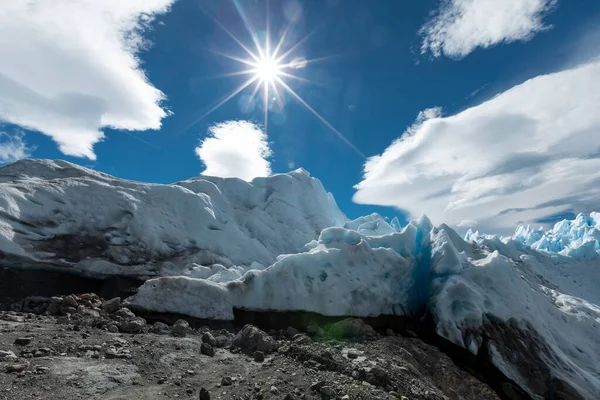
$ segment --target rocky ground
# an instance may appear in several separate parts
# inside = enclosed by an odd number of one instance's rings
[[[321,327],[312,322],[303,334],[291,327],[285,330],[265,332],[254,326],[218,330],[207,326],[193,330],[186,321],[180,320],[170,326],[160,322],[151,324],[121,305],[118,298],[105,301],[92,294],[48,298],[36,297],[3,304],[0,313],[0,378],[0,399],[176,399],[404,399],[498,399],[497,395],[489,387],[458,367],[435,347],[426,344],[409,331],[400,336],[391,331],[378,333],[359,319],[348,319]]]

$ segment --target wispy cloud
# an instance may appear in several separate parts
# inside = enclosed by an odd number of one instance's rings
[[[439,9],[433,14],[431,19],[422,27],[420,33],[423,37],[422,48],[423,53],[429,52],[436,57],[443,55],[454,58],[461,58],[467,55],[477,48],[486,48],[503,42],[526,41],[530,39],[537,33],[548,28],[543,22],[543,18],[556,4],[558,0],[440,0],[441,4]]]
[[[32,148],[28,147],[26,142],[24,139],[24,134],[19,132],[20,133],[9,134],[5,132],[0,132],[0,164],[7,164],[30,156],[33,150]]]
[[[531,79],[479,105],[449,117],[430,112],[424,114],[431,118],[421,120],[394,142],[380,155],[369,158],[364,167],[364,178],[356,187],[355,202],[360,203],[396,206],[415,216],[426,213],[437,223],[445,222],[457,226],[475,226],[483,230],[503,232],[513,229],[517,223],[539,221],[551,215],[567,211],[590,211],[600,208],[600,79],[600,63],[594,62],[575,68]]]
[[[246,121],[228,121],[209,127],[210,136],[202,141],[195,151],[206,167],[203,175],[223,177],[237,177],[248,181],[256,177],[267,176],[271,174],[269,158],[272,154],[266,135],[259,126]]]
[[[0,8],[0,101],[0,119],[30,129],[39,131],[52,137],[64,154],[95,159],[93,145],[103,139],[102,126],[130,130],[159,129],[161,120],[167,114],[160,104],[165,95],[150,83],[141,68],[137,54],[145,45],[143,34],[156,14],[167,12],[173,0],[62,0],[42,1],[12,0],[3,2]]]

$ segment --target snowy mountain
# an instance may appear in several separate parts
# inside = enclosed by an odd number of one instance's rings
[[[396,219],[389,224],[376,214],[348,222],[319,181],[300,171],[247,181],[201,177],[170,185],[154,185],[126,181],[60,161],[28,160],[0,168],[0,245],[4,265],[52,266],[90,272],[125,274],[144,274],[152,276],[127,303],[149,311],[180,313],[200,318],[232,320],[234,308],[259,311],[309,311],[332,316],[408,316],[430,323],[439,336],[488,361],[537,400],[557,391],[590,399],[600,397],[600,262],[594,257],[581,257],[580,248],[591,249],[590,238],[597,238],[598,214],[561,223],[547,233],[520,228],[512,239],[472,234],[465,240],[445,224],[435,228],[425,215],[402,228]]]

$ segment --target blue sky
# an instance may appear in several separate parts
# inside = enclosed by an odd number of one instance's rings
[[[600,3],[593,1],[510,0],[516,5],[539,6],[539,14],[524,17],[524,28],[514,31],[519,19],[499,7],[491,9],[508,22],[498,28],[499,36],[484,37],[491,22],[469,20],[469,10],[464,10],[464,22],[439,18],[436,32],[432,32],[436,17],[445,13],[440,1],[287,0],[279,1],[154,0],[127,11],[123,20],[107,22],[107,43],[82,63],[64,48],[53,52],[52,43],[31,35],[31,42],[68,61],[59,64],[53,57],[35,62],[57,63],[57,79],[69,87],[71,76],[91,63],[110,87],[112,76],[100,68],[123,68],[123,74],[115,75],[114,91],[97,94],[102,101],[67,101],[57,117],[66,121],[38,122],[38,115],[0,113],[4,143],[26,143],[21,156],[64,159],[124,178],[149,182],[168,183],[198,175],[205,169],[195,150],[213,125],[230,120],[246,120],[264,126],[263,106],[258,100],[253,111],[243,110],[243,96],[252,93],[251,86],[202,119],[204,113],[249,77],[245,76],[215,77],[244,69],[245,65],[216,53],[248,58],[243,49],[230,38],[219,23],[254,51],[253,41],[234,3],[238,3],[260,38],[264,36],[268,8],[271,40],[276,42],[287,25],[291,26],[284,48],[313,33],[290,54],[290,58],[323,59],[291,72],[316,84],[284,78],[291,88],[367,157],[386,154],[388,158],[371,162],[372,175],[365,174],[364,159],[300,103],[288,95],[282,112],[269,112],[266,134],[270,151],[270,168],[274,174],[303,166],[335,195],[339,206],[351,219],[375,211],[387,216],[428,213],[435,215],[434,223],[448,222],[460,227],[505,228],[497,218],[517,210],[539,210],[511,218],[507,223],[544,221],[556,214],[597,209],[598,197],[574,187],[552,199],[534,200],[541,183],[532,184],[525,199],[497,197],[510,191],[516,176],[508,177],[487,193],[494,193],[495,214],[485,215],[476,201],[467,206],[464,215],[478,215],[473,219],[436,209],[466,202],[470,197],[445,199],[442,204],[426,202],[433,194],[412,186],[420,175],[403,175],[408,170],[421,170],[428,156],[413,164],[401,147],[399,156],[390,157],[393,142],[407,132],[416,137],[446,133],[444,126],[453,126],[453,118],[532,78],[573,68],[594,61],[600,36],[596,29],[600,20]],[[68,138],[89,134],[86,129],[70,131],[72,117],[101,110],[105,101],[119,110],[102,114],[96,130],[104,132],[104,139],[92,145],[95,159],[83,151],[56,147],[56,131],[65,125]],[[0,89],[3,75],[42,93],[62,94],[60,86],[50,89],[33,74],[53,73],[33,70],[25,77],[18,76],[16,66],[0,63]],[[122,43],[123,21],[129,21],[125,28],[147,41],[145,48],[129,52],[131,60],[116,57],[109,43]],[[471,45],[461,37],[453,37],[447,25],[477,23],[467,40],[481,34],[482,40]],[[437,191],[456,191],[457,182],[463,182],[468,173],[448,173]],[[34,15],[23,13],[22,18],[33,25],[62,12],[59,6],[51,11],[40,9]],[[567,155],[546,157],[538,167],[551,168],[547,160],[589,159],[591,155],[575,151]],[[164,97],[140,85],[130,88],[132,70],[145,73],[147,85],[163,93]],[[516,137],[497,163],[524,158],[514,153],[520,142]],[[91,42],[74,42],[75,57],[81,57],[86,45],[102,37],[89,34]],[[423,50],[423,42],[437,33],[443,41]],[[525,115],[505,129],[520,130],[531,115]],[[144,13],[154,17],[152,23],[130,23]],[[600,137],[591,120],[585,138]],[[551,154],[530,144],[524,153]],[[0,99],[0,106],[17,104],[14,96]],[[531,110],[540,126],[553,125]],[[434,186],[438,184],[430,172],[422,181]],[[459,9],[467,2],[456,0],[444,3]],[[577,98],[592,108],[597,98]],[[503,129],[485,138],[495,144],[494,137],[505,135]],[[589,139],[588,148],[600,147],[600,140]],[[418,119],[419,112],[437,107],[442,107]],[[119,7],[118,2],[110,0],[103,7]],[[83,86],[74,78],[72,92]],[[562,200],[556,204],[540,207],[540,203]],[[460,43],[460,53],[452,53],[455,43]],[[576,105],[565,100],[561,110]],[[469,150],[457,149],[455,154],[469,154]],[[452,139],[445,148],[452,155]],[[590,86],[598,83],[591,73]],[[160,108],[172,114],[160,116]],[[576,194],[586,201],[574,202]],[[110,125],[132,129],[110,129]],[[72,156],[78,151],[88,157]],[[73,64],[73,72],[63,70]],[[72,10],[64,9],[66,19]],[[360,184],[358,195],[353,185]],[[481,164],[482,171],[492,167]]]

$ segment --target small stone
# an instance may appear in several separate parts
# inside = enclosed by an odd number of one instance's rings
[[[210,394],[208,390],[204,388],[201,388],[200,391],[199,396],[199,400],[210,400]]]
[[[418,337],[416,333],[411,330],[407,330],[404,332],[404,336],[412,338],[416,338]]]
[[[395,332],[391,329],[389,328],[387,329],[386,330],[386,335],[389,336],[395,336]]]
[[[261,363],[264,362],[265,358],[265,357],[264,353],[260,351],[256,351],[254,354],[254,361],[257,362]]]
[[[294,394],[292,393],[288,393],[284,398],[283,400],[299,400],[300,398]]]
[[[302,345],[309,344],[313,341],[306,335],[302,334],[297,334],[293,339],[295,343]]]
[[[220,348],[225,347],[228,341],[228,337],[225,335],[219,335],[215,337],[216,343],[216,347]]]
[[[233,383],[233,381],[231,377],[226,377],[228,376],[221,378],[221,385],[224,386],[231,386]]]
[[[186,320],[180,319],[175,322],[171,329],[171,332],[173,336],[181,337],[185,337],[189,330],[189,324]]]
[[[168,325],[159,321],[158,321],[154,323],[150,329],[150,332],[157,334],[161,334],[167,332],[169,329]]]
[[[324,381],[318,381],[314,383],[310,386],[310,388],[311,390],[316,391],[320,391],[320,390],[324,385],[325,387],[326,382]]]
[[[108,332],[114,333],[118,333],[119,332],[119,328],[116,325],[112,324],[107,327]]]
[[[68,307],[72,307],[76,309],[78,306],[77,298],[73,295],[68,295],[70,296],[64,297],[62,303],[63,305]]]
[[[102,310],[109,314],[115,313],[117,311],[121,308],[121,301],[119,297],[115,297],[115,298],[105,301],[102,305]]]
[[[0,350],[0,361],[13,361],[17,359],[17,356],[12,351],[8,350]]]
[[[202,343],[200,349],[201,354],[206,355],[212,357],[215,355],[215,351],[213,347],[210,344],[206,343]]]
[[[389,382],[390,380],[389,375],[387,371],[380,367],[375,367],[371,369],[371,373],[375,376],[375,378],[382,382]]]
[[[20,337],[16,339],[15,339],[14,343],[15,345],[24,346],[28,345],[32,342],[33,338],[31,337]]]
[[[27,365],[25,364],[11,364],[7,365],[5,370],[7,374],[8,373],[19,373],[24,371],[27,367]]]
[[[206,332],[201,336],[202,342],[207,343],[214,347],[215,346],[217,345],[217,341],[213,335],[209,332]]]
[[[135,314],[130,310],[128,308],[124,308],[124,307],[116,311],[115,314],[116,315],[124,319],[131,319],[135,318]]]
[[[349,349],[347,353],[347,357],[350,359],[357,359],[359,356],[360,355],[358,351],[354,349]]]
[[[350,400],[350,396],[346,394],[347,395],[345,395],[340,399],[343,400]]]
[[[292,338],[296,336],[296,335],[300,333],[298,330],[290,326],[290,327],[287,328],[285,333],[288,338]]]
[[[319,393],[326,398],[336,397],[336,390],[329,386],[324,386],[319,389]]]
[[[141,332],[146,324],[146,320],[140,317],[134,317],[133,319],[123,322],[120,326],[120,331],[127,333],[137,333]]]
[[[277,387],[275,386],[271,386],[270,391],[273,394],[279,394],[279,391]]]
[[[167,382],[168,379],[166,377],[162,377],[158,379],[157,383],[160,385],[161,385]]]

